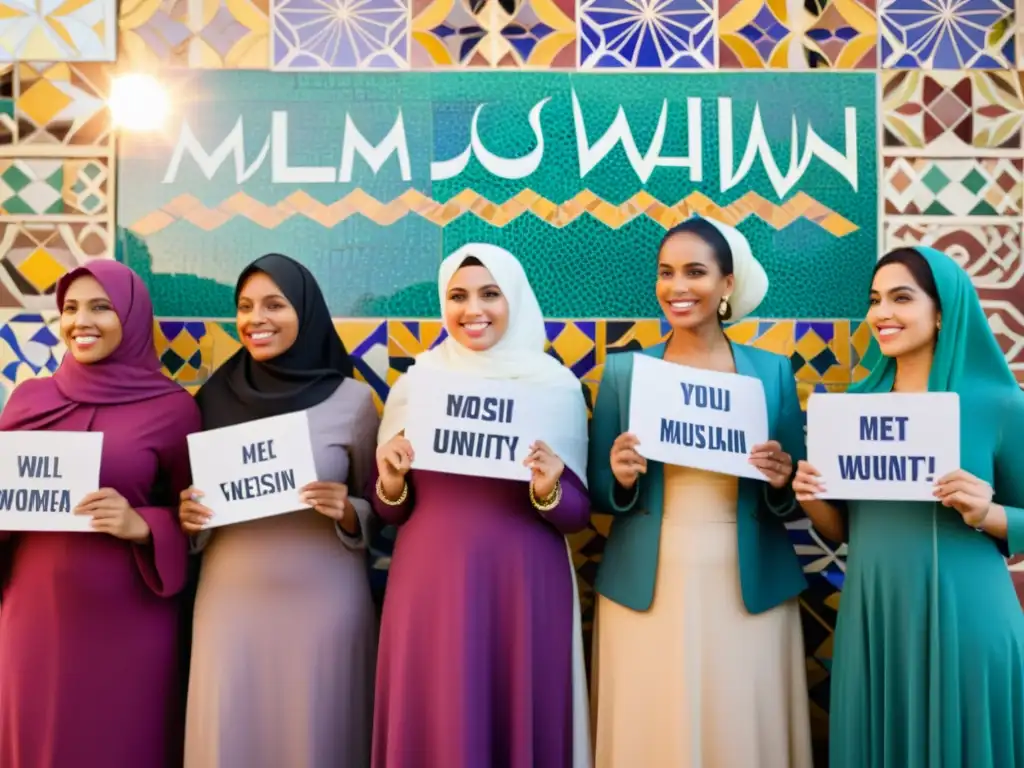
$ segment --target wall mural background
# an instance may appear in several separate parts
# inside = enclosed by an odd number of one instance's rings
[[[237,348],[230,288],[241,265],[272,248],[305,259],[325,286],[340,334],[380,399],[416,354],[440,339],[433,275],[442,256],[473,237],[500,242],[523,257],[546,310],[551,348],[595,393],[607,355],[653,343],[665,335],[650,289],[654,244],[667,226],[695,212],[723,217],[748,233],[774,284],[758,315],[729,328],[732,338],[789,355],[804,402],[812,391],[839,391],[861,375],[870,334],[861,319],[868,275],[879,250],[922,241],[948,252],[971,272],[1010,363],[1024,382],[1024,330],[1021,241],[1024,220],[1024,98],[1016,5],[1001,0],[617,0],[89,0],[59,5],[32,0],[0,0],[0,399],[23,379],[52,373],[64,351],[54,332],[53,284],[66,269],[91,258],[120,257],[145,276],[156,300],[159,351],[167,373],[192,390]],[[816,735],[826,734],[832,634],[845,557],[800,523],[791,534],[813,583],[802,602]],[[158,136],[115,131],[105,103],[114,74],[153,72],[173,93],[172,123]],[[589,619],[592,581],[609,521],[595,515],[593,527],[573,540]],[[408,159],[380,150],[400,114]],[[164,184],[186,121],[196,143]],[[747,145],[757,146],[756,107],[765,140],[746,167]],[[239,155],[225,142],[237,124]],[[809,154],[809,125],[822,141]],[[662,144],[653,150],[664,106]]]

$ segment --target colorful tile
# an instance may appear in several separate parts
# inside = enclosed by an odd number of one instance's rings
[[[345,346],[352,358],[357,377],[369,384],[374,391],[378,407],[382,408],[389,389],[388,376],[390,365],[388,350],[388,323],[384,320],[342,320],[335,323],[335,327]]]
[[[882,34],[881,49],[881,66],[885,68],[914,69],[1012,69],[1015,64],[1015,42],[1016,26],[1013,0],[882,0],[879,10]]]
[[[0,60],[69,61],[112,62],[116,54],[115,44],[117,5],[116,0],[80,0],[76,2],[40,2],[36,0],[1,0],[0,5]]]
[[[1023,303],[1021,295],[1008,296],[1005,291],[983,288],[978,291],[990,326],[1019,384],[1024,388],[1024,314],[1021,310]]]
[[[934,72],[901,71],[883,73],[883,96],[884,146],[927,150],[934,155],[971,156],[970,149],[1021,149],[1021,125],[1024,118],[1024,103],[1018,74],[1004,71]]]
[[[26,312],[22,310],[1,310],[0,315],[0,390],[5,394],[4,403],[16,385],[28,379],[50,375],[55,371],[66,349],[60,340],[58,327],[59,313],[54,310],[40,313]]]
[[[203,69],[223,68],[234,69],[267,69],[270,65],[270,56],[268,0],[187,0],[121,0],[118,24],[119,65],[139,70],[153,70],[163,66]]]
[[[947,159],[891,157],[884,160],[884,175],[885,213],[891,215],[978,216],[1018,216],[1024,211],[1024,161],[1017,158]]]
[[[443,325],[441,321],[419,321],[389,320],[387,324],[388,328],[388,346],[389,368],[387,380],[389,386],[393,385],[400,375],[409,369],[417,355],[431,348],[439,342],[442,337]]]
[[[713,69],[715,65],[714,4],[708,0],[583,0],[580,5],[580,67],[586,69]]]
[[[417,0],[412,0],[412,30],[411,59],[413,68],[451,67],[570,68],[576,65],[576,29],[574,0]]]
[[[719,66],[724,69],[745,69],[766,68],[796,70],[819,69],[869,69],[875,67],[877,27],[873,0],[719,0]]]
[[[198,387],[208,379],[213,370],[213,339],[204,321],[182,321],[160,320],[155,323],[154,334],[155,347],[165,374],[186,387]]]
[[[302,70],[319,71],[365,69],[403,69],[408,67],[409,27],[409,0],[281,0],[272,4],[271,18],[272,38],[272,67],[277,70],[297,71]]]
[[[59,215],[97,215],[106,213],[109,175],[106,160],[102,158],[71,159],[37,158],[4,159],[0,160],[0,215],[13,217]]]
[[[108,93],[111,70],[108,66],[99,64],[41,63],[20,62],[18,66],[19,74],[15,108],[18,127],[18,142],[22,144],[55,144],[107,146],[111,138],[110,118],[105,99]]]
[[[111,253],[110,233],[106,221],[71,223],[43,222],[0,223],[0,284],[26,308],[38,310],[51,310],[54,306],[53,291],[59,278],[67,271],[91,258],[108,257]]]
[[[1021,249],[1021,225],[1016,223],[975,225],[967,224],[920,224],[889,222],[884,229],[885,250],[918,245],[931,246],[949,255],[969,274],[977,288],[1010,292],[1017,292],[1024,269]]]
[[[17,142],[17,122],[15,116],[14,83],[15,77],[15,64],[0,64],[0,145],[8,145]]]

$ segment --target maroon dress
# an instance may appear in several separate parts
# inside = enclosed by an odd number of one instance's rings
[[[568,768],[572,762],[572,670],[573,584],[563,535],[584,529],[590,514],[588,495],[579,480],[567,468],[562,476],[563,496],[557,508],[543,515],[530,505],[526,483],[419,471],[409,473],[410,496],[400,507],[386,505],[371,491],[374,509],[387,523],[400,525],[384,602],[376,681],[372,766],[378,768]]]
[[[147,544],[134,544],[103,533],[0,533],[0,576],[3,586],[0,602],[0,767],[16,768],[180,768],[183,718],[178,595],[186,582],[187,538],[179,528],[176,505],[167,507],[190,482],[186,435],[200,429],[198,408],[185,390],[135,403],[97,407],[90,426],[91,409],[77,409],[50,429],[104,432],[100,484],[117,490],[147,522],[153,535]],[[19,397],[31,397],[32,381],[17,388],[7,408]]]

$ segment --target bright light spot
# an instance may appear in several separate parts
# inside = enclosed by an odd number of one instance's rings
[[[168,94],[161,84],[153,76],[142,74],[130,74],[114,77],[108,102],[114,126],[131,131],[147,131],[161,129],[170,109]]]

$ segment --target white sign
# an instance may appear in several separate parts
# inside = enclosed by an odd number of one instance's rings
[[[933,501],[934,482],[947,473],[960,468],[960,420],[958,395],[954,393],[928,393],[916,394],[887,393],[883,394],[812,394],[808,404],[808,461],[820,474],[825,491],[820,498],[851,500],[910,500]]]
[[[188,442],[194,487],[205,494],[200,502],[214,513],[206,527],[211,528],[288,513],[307,507],[300,499],[301,488],[317,479],[307,413],[301,411],[188,435]]]
[[[102,454],[103,434],[98,432],[19,431],[0,433],[0,531],[36,531],[93,532],[91,516],[72,514],[73,510],[85,496],[99,489],[99,479]]]
[[[753,447],[768,440],[768,420],[763,385],[758,378],[694,368],[664,361],[644,354],[634,354],[628,430],[639,439],[638,452],[646,458],[667,464],[694,468],[736,476],[765,480],[765,476],[748,461]]]
[[[528,481],[532,473],[523,463],[531,444],[538,440],[546,441],[557,453],[558,445],[568,444],[560,429],[566,428],[569,410],[579,406],[577,393],[509,380],[486,379],[429,370],[416,371],[415,386],[410,387],[409,418],[405,433],[414,450],[413,468],[447,473]]]

